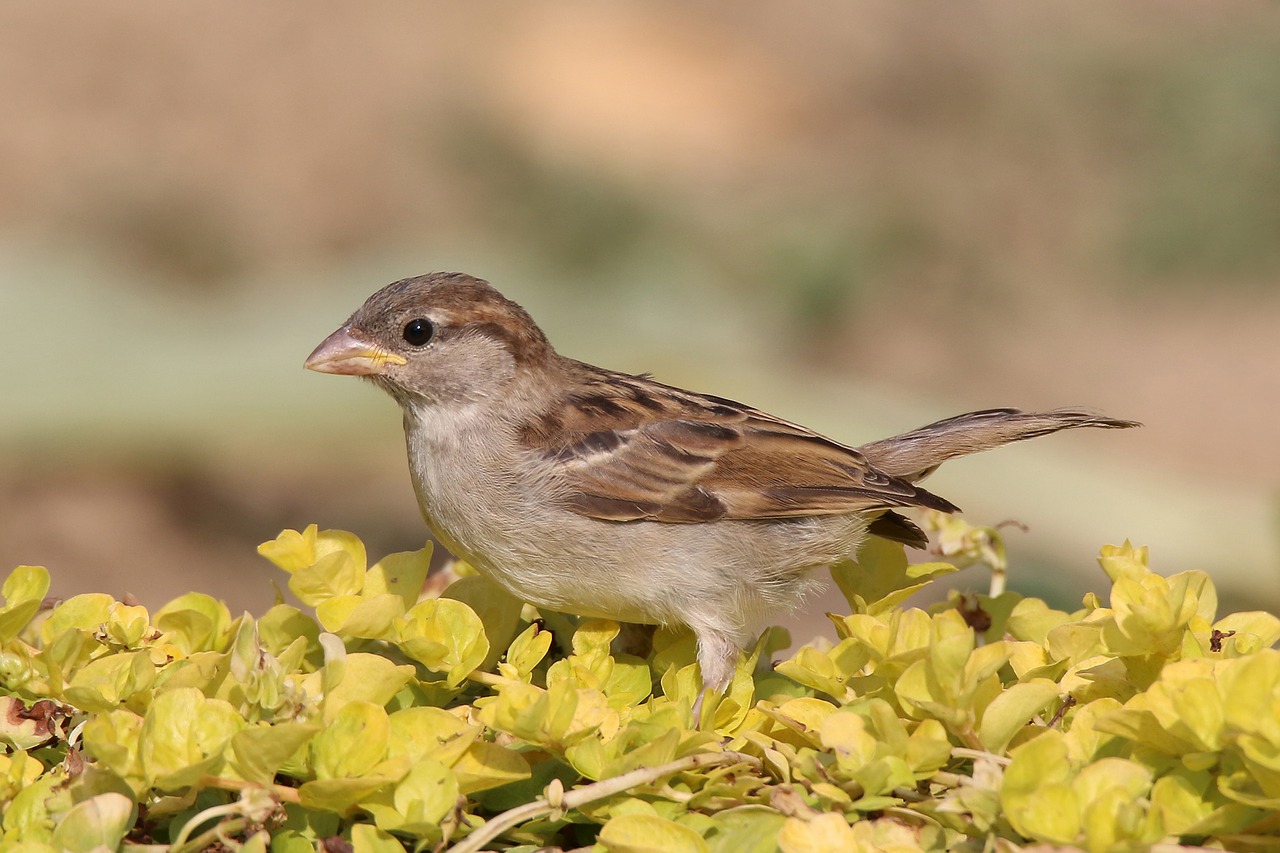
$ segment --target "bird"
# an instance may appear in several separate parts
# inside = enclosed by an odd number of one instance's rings
[[[640,625],[685,626],[694,633],[703,691],[723,693],[758,625],[793,608],[818,585],[810,571],[852,556],[868,535],[925,548],[928,536],[903,513],[920,508],[952,513],[958,506],[917,484],[946,460],[1069,428],[1133,428],[1137,423],[1069,408],[1035,413],[1006,407],[973,411],[855,448],[737,401],[663,384],[648,376],[605,369],[559,354],[526,311],[482,279],[458,272],[438,272],[395,281],[374,294],[308,356],[304,367],[323,373],[363,377],[386,391],[402,408],[410,473],[421,513],[437,541],[520,599],[549,610]]]

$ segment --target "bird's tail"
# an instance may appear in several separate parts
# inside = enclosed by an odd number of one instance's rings
[[[872,465],[890,475],[912,482],[920,481],[947,460],[1066,429],[1089,427],[1115,429],[1141,426],[1138,422],[1110,418],[1079,410],[1057,410],[1039,413],[1030,413],[1010,408],[971,412],[936,422],[900,435],[866,444],[858,448]]]

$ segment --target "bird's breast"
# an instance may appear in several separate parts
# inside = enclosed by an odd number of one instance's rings
[[[407,447],[411,474],[420,509],[433,533],[451,552],[510,585],[525,588],[539,550],[531,543],[548,534],[546,501],[537,494],[537,478],[525,470],[512,432],[480,417],[468,417],[466,411],[405,417]]]
[[[524,600],[556,610],[626,621],[655,623],[688,622],[694,614],[723,611],[725,623],[747,624],[752,614],[770,612],[795,599],[803,585],[800,571],[852,553],[867,523],[856,516],[766,521],[725,521],[702,524],[667,524],[654,521],[612,522],[580,515],[563,507],[557,498],[556,479],[548,461],[524,455],[514,434],[464,417],[417,420],[405,417],[408,452],[414,485],[425,520],[442,544]]]

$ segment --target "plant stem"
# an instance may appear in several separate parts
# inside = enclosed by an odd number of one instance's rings
[[[198,786],[240,792],[248,789],[257,788],[269,792],[277,801],[295,804],[300,804],[301,800],[297,789],[291,787],[271,784],[265,785],[254,782],[210,776],[202,776],[199,781]]]
[[[192,817],[182,828],[174,838],[171,847],[171,853],[179,853],[187,848],[189,835],[196,827],[210,820],[238,813],[240,808],[238,803],[230,803],[208,808]],[[198,843],[191,848],[195,850],[203,849],[204,843]],[[207,832],[199,838],[209,834]]]
[[[739,752],[720,753],[700,753],[654,767],[645,767],[574,789],[555,798],[558,802],[552,803],[546,796],[508,810],[491,819],[450,849],[455,853],[478,853],[486,843],[522,822],[558,811],[566,811],[681,772],[707,766],[738,764],[748,764],[760,770],[764,766],[759,758]]]
[[[999,765],[1007,766],[1011,763],[1011,759],[979,749],[975,749],[963,747],[954,747],[951,752],[953,756],[964,758],[989,760]]]
[[[476,683],[490,687],[500,686],[509,682],[511,680],[492,673],[477,671],[467,674],[466,678]]]

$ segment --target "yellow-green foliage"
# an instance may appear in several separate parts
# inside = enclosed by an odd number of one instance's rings
[[[833,572],[850,605],[850,615],[832,616],[839,642],[806,648],[773,667],[769,657],[788,641],[769,631],[742,661],[726,697],[706,701],[700,722],[690,718],[699,682],[689,633],[660,630],[647,659],[610,653],[618,625],[533,612],[466,569],[439,597],[420,598],[431,552],[393,554],[368,567],[364,546],[353,534],[312,528],[285,532],[258,550],[289,576],[289,588],[315,615],[281,602],[256,619],[201,594],[185,595],[153,613],[99,594],[79,595],[45,610],[48,574],[22,566],[4,582],[0,624],[0,785],[4,841],[33,851],[114,849],[155,843],[174,849],[314,850],[321,840],[341,835],[358,851],[577,848],[623,851],[1011,850],[1027,842],[1129,852],[1164,843],[1211,844],[1239,850],[1280,849],[1280,651],[1280,619],[1260,611],[1217,618],[1214,587],[1202,572],[1163,577],[1149,571],[1144,549],[1105,547],[1099,562],[1113,583],[1109,603],[1090,594],[1073,614],[1018,595],[961,596],[927,609],[906,608],[906,597],[954,564],[908,565],[900,547],[877,541]],[[956,562],[1003,562],[995,532],[949,521],[937,537]]]

